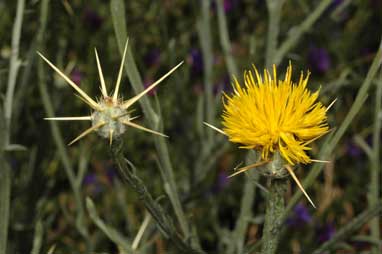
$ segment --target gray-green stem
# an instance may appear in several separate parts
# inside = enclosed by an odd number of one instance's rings
[[[368,197],[369,201],[369,207],[375,206],[380,200],[380,186],[379,188],[380,180],[381,165],[380,160],[380,145],[382,118],[381,120],[382,110],[382,71],[380,71],[380,77],[377,82],[377,86],[376,90],[375,99],[374,125],[373,132],[373,145],[371,154],[370,177],[370,189]],[[371,236],[376,240],[380,239],[380,220],[378,216],[375,216],[370,222]],[[376,254],[380,253],[381,246],[382,245],[373,246],[371,254]]]
[[[274,60],[277,47],[277,43],[279,32],[279,25],[281,17],[281,10],[285,0],[267,0],[268,16],[269,20],[268,24],[267,43],[265,61],[266,68],[270,69],[274,63]]]
[[[223,0],[219,0],[216,2],[217,4],[218,24],[219,28],[219,33],[220,41],[223,51],[227,67],[228,70],[230,75],[233,76],[238,77],[239,72],[238,69],[237,65],[232,54],[231,42],[230,42],[228,29],[226,17],[224,10],[223,4]]]
[[[280,235],[280,229],[279,225],[281,222],[282,216],[284,212],[285,206],[284,193],[285,195],[287,184],[287,178],[282,178],[280,179],[269,179],[270,184],[269,189],[269,193],[267,194],[265,222],[263,230],[262,245],[262,254],[272,254],[276,253]]]
[[[1,164],[0,173],[0,217],[1,215],[0,224],[0,253],[6,253],[7,245],[8,233],[9,217],[10,203],[11,181],[11,171],[9,166],[4,156],[4,152],[0,150],[0,166]]]
[[[17,76],[21,61],[18,58],[19,46],[25,2],[24,0],[19,0],[17,3],[17,8],[12,35],[12,50],[11,54],[9,72],[7,89],[4,104],[4,112],[0,110],[1,117],[0,118],[1,123],[0,125],[1,131],[0,131],[2,139],[0,142],[0,253],[6,253],[7,249],[8,233],[10,207],[11,185],[12,181],[11,174],[11,169],[6,159],[5,151],[10,144],[11,128],[11,123],[13,104],[14,93],[17,79]]]
[[[164,236],[170,240],[179,251],[179,253],[205,253],[201,251],[193,249],[189,244],[184,241],[176,230],[170,217],[158,203],[154,200],[152,196],[147,189],[143,181],[137,176],[133,170],[132,164],[124,157],[123,152],[123,141],[120,139],[115,139],[111,147],[111,153],[114,163],[116,164],[119,171],[129,185],[134,191],[138,196],[139,199],[143,204],[156,222],[161,232]]]
[[[166,140],[158,136],[154,137],[155,144],[162,170],[162,180],[169,185],[166,191],[169,197],[182,231],[186,238],[191,237],[190,228],[186,221],[184,212],[181,205],[173,168],[170,158],[167,145]],[[112,18],[118,45],[121,53],[127,38],[126,19],[125,5],[123,0],[112,0],[110,3]],[[125,68],[127,75],[134,90],[137,94],[144,90],[143,82],[139,72],[130,47],[129,47],[126,55]],[[160,115],[155,112],[149,99],[144,96],[139,101],[143,111],[149,127],[160,132],[163,125]]]
[[[205,118],[207,122],[213,124],[215,112],[215,106],[213,92],[213,50],[211,33],[210,14],[210,1],[201,1],[201,18],[197,24],[198,34],[200,39],[201,49],[203,57],[204,65],[204,79],[205,101],[205,110],[206,114]],[[207,150],[211,149],[213,142],[214,132],[211,128],[206,128],[206,133],[207,141],[205,145],[207,146]]]
[[[4,111],[6,127],[7,132],[5,138],[7,147],[10,143],[10,137],[11,123],[13,104],[14,93],[16,84],[18,71],[22,62],[18,58],[20,38],[21,36],[21,32],[23,16],[24,12],[25,0],[19,0],[17,4],[17,10],[14,23],[12,35],[12,48],[10,60],[10,65],[9,72],[7,89],[4,104]]]
[[[267,194],[265,222],[264,224],[262,240],[262,254],[271,254],[276,253],[280,235],[278,223],[281,223],[281,219],[284,212],[285,206],[284,194],[286,189],[286,178],[276,179],[269,178],[269,193]],[[267,43],[265,59],[265,64],[266,68],[270,69],[274,63],[275,54],[277,49],[277,41],[279,33],[279,25],[281,17],[281,10],[285,0],[267,0],[268,18],[269,16],[267,39]]]

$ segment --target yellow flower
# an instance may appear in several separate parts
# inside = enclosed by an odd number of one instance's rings
[[[241,87],[236,79],[234,83],[234,92],[232,96],[225,95],[226,100],[224,104],[223,119],[222,123],[224,127],[223,130],[231,142],[240,143],[242,148],[259,150],[264,161],[268,160],[273,153],[278,151],[287,162],[291,165],[300,163],[307,164],[313,160],[305,153],[311,149],[308,145],[315,140],[328,132],[327,115],[326,117],[327,108],[321,103],[317,101],[319,91],[312,93],[306,87],[308,82],[309,74],[305,76],[301,73],[299,81],[295,84],[291,79],[293,66],[289,65],[284,80],[277,80],[276,67],[273,67],[273,78],[266,69],[262,78],[254,67],[256,78],[255,80],[251,71],[244,72],[245,87]]]
[[[313,202],[294,173],[292,166],[299,163],[322,162],[326,163],[327,161],[311,159],[305,152],[311,149],[308,145],[329,131],[326,112],[335,103],[335,99],[327,108],[317,101],[319,91],[312,93],[306,88],[308,82],[309,72],[305,79],[302,72],[298,84],[291,81],[292,69],[291,63],[286,72],[284,80],[278,80],[275,65],[273,69],[273,78],[266,69],[262,78],[254,66],[256,81],[251,71],[244,72],[245,87],[241,87],[236,78],[234,84],[234,92],[232,96],[225,95],[226,101],[224,101],[223,119],[222,123],[224,127],[222,130],[210,124],[204,123],[209,127],[227,136],[231,142],[242,144],[241,148],[254,149],[261,152],[261,159],[253,164],[240,168],[228,177],[237,175],[253,168],[262,166],[265,174],[271,177],[281,178],[285,176],[284,169],[289,173],[308,200],[315,207]]]
[[[80,88],[61,71],[45,57],[41,53],[37,52],[41,57],[45,61],[73,88],[77,91],[79,95],[78,97],[86,103],[93,111],[90,116],[58,117],[45,118],[45,120],[65,121],[80,120],[86,120],[91,121],[92,126],[83,132],[68,144],[70,145],[74,143],[95,130],[100,136],[108,138],[111,145],[113,138],[121,135],[126,131],[126,127],[131,127],[162,136],[167,137],[166,135],[144,127],[131,121],[138,117],[132,117],[130,114],[129,108],[143,96],[155,87],[179,67],[183,62],[180,63],[144,90],[132,98],[125,101],[119,97],[119,89],[127,50],[128,42],[126,42],[122,59],[119,70],[118,76],[113,95],[108,95],[105,82],[103,75],[102,70],[96,49],[95,50],[96,61],[100,79],[101,86],[100,87],[102,95],[99,101],[95,101]]]

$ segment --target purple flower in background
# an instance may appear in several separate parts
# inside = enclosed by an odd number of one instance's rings
[[[225,13],[227,13],[234,9],[238,2],[238,0],[223,0],[223,8]],[[216,11],[217,5],[216,1],[218,0],[216,0],[211,2],[211,9],[214,11]]]
[[[100,182],[96,174],[94,173],[89,173],[87,174],[86,174],[83,180],[83,185],[88,189],[91,194],[95,195],[101,192],[102,192],[102,187]]]
[[[192,48],[189,53],[188,59],[187,60],[188,62],[191,66],[192,72],[195,74],[200,74],[203,70],[203,68],[204,64],[202,55],[199,49],[193,48]]]
[[[224,170],[222,170],[218,172],[215,182],[212,188],[212,192],[215,193],[217,193],[221,191],[226,187],[228,186],[229,182],[228,175],[226,171]]]
[[[93,10],[89,9],[85,9],[83,16],[83,20],[85,24],[89,26],[92,30],[98,30],[101,26],[103,22],[103,18],[99,16],[99,14]]]
[[[217,95],[221,93],[222,92],[230,92],[232,89],[232,87],[230,83],[231,82],[230,79],[229,75],[225,75],[223,79],[222,79],[217,83],[214,85],[213,90],[214,95]]]
[[[223,6],[225,13],[226,13],[232,10],[234,6],[234,0],[224,0],[223,5]]]
[[[224,188],[229,184],[228,175],[226,171],[221,171],[218,173],[217,180],[217,186],[219,190],[223,189]]]
[[[333,8],[333,9],[339,6],[343,1],[344,0],[333,0],[329,8]]]
[[[318,229],[318,241],[321,243],[325,242],[331,239],[334,235],[336,231],[336,230],[333,224],[331,223],[329,223],[325,225]]]
[[[151,66],[158,64],[160,59],[160,50],[156,48],[151,50],[144,56],[144,60],[147,66],[148,64],[149,68]]]
[[[311,47],[308,54],[308,61],[310,66],[313,71],[323,74],[324,73],[329,69],[331,64],[331,60],[327,50],[325,48]]]
[[[351,140],[347,142],[346,149],[346,153],[352,157],[358,157],[362,154],[362,150],[352,141]]]
[[[106,172],[107,179],[108,179],[111,184],[115,181],[114,180],[117,176],[117,174],[114,168],[108,168]]]
[[[81,81],[83,76],[81,72],[78,69],[74,68],[71,73],[70,76],[71,80],[79,86],[80,86]]]
[[[96,183],[97,182],[97,178],[96,174],[92,173],[87,173],[89,174],[86,174],[83,180],[83,184],[86,185],[91,185]]]
[[[296,227],[303,226],[306,224],[310,223],[312,221],[312,217],[307,208],[304,204],[300,203],[296,205],[293,211],[293,213],[291,217],[286,220],[287,225]]]

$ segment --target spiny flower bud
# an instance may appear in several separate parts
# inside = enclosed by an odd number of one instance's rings
[[[68,144],[71,145],[93,131],[97,132],[101,136],[108,139],[111,145],[113,138],[121,135],[126,131],[127,127],[131,127],[162,136],[167,137],[166,135],[142,126],[131,121],[138,117],[131,117],[130,112],[128,110],[131,106],[166,78],[180,66],[183,62],[180,63],[144,90],[129,100],[123,101],[118,95],[128,44],[128,40],[125,45],[125,46],[116,84],[114,92],[112,96],[108,95],[97,51],[95,48],[96,59],[101,85],[102,98],[97,102],[95,101],[80,88],[69,78],[45,57],[41,53],[37,52],[41,57],[45,61],[73,88],[80,94],[79,98],[82,100],[93,109],[93,113],[89,116],[62,117],[44,118],[47,120],[65,121],[78,120],[91,120],[92,126],[86,130]]]
[[[123,123],[131,121],[128,111],[117,104],[115,106],[110,97],[100,100],[99,104],[102,110],[100,111],[95,110],[91,115],[92,121],[92,126],[103,125],[96,130],[99,135],[105,138],[109,138],[111,133],[115,137],[122,135],[126,130],[126,125]]]

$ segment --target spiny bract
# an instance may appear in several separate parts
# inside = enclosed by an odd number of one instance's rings
[[[92,122],[92,126],[79,135],[79,136],[69,143],[69,146],[93,131],[95,131],[101,136],[109,139],[111,145],[113,138],[122,135],[125,131],[127,126],[135,128],[158,135],[167,137],[164,134],[154,131],[132,122],[136,117],[131,117],[128,109],[143,96],[155,87],[179,67],[183,62],[180,63],[155,82],[148,87],[146,89],[129,100],[123,101],[118,95],[127,50],[128,42],[126,42],[122,59],[114,92],[112,96],[108,95],[97,51],[95,48],[95,53],[101,85],[100,87],[102,95],[101,99],[97,102],[91,98],[61,71],[45,57],[41,53],[37,52],[61,77],[67,81],[69,85],[79,93],[79,98],[82,100],[94,110],[90,116],[62,117],[44,118],[47,120],[69,121],[74,120],[88,120]]]

